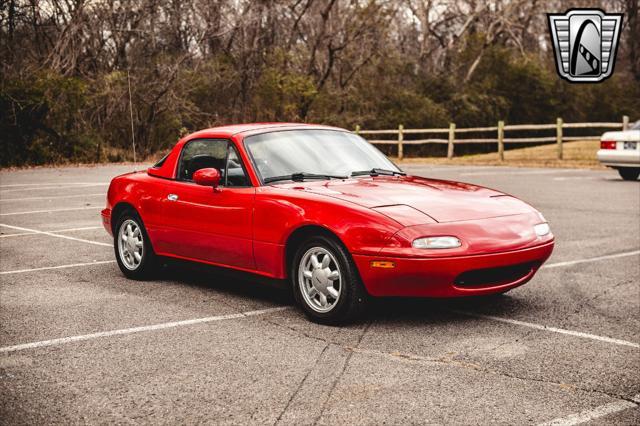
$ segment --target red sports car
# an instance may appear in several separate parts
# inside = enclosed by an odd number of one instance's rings
[[[168,155],[148,170],[118,176],[110,183],[106,208],[102,212],[103,225],[114,238],[115,255],[120,269],[128,278],[141,279],[153,272],[159,256],[177,258],[245,271],[289,283],[301,308],[314,321],[338,324],[354,318],[363,310],[369,296],[453,297],[503,293],[530,280],[553,250],[554,238],[544,217],[529,205],[509,195],[475,185],[406,175],[374,147],[353,132],[325,126],[280,123],[236,125],[203,130],[182,138]]]

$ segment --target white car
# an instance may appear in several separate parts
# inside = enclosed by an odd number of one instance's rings
[[[621,177],[625,180],[636,180],[640,174],[640,120],[632,125],[629,130],[621,131],[613,131],[604,133],[601,137],[601,146],[597,153],[597,159],[604,165],[618,170]]]

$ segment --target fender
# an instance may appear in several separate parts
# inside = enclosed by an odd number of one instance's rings
[[[313,226],[325,229],[336,236],[352,254],[362,254],[375,255],[389,240],[403,226],[386,216],[367,208],[351,203],[345,203],[333,198],[300,190],[282,188],[274,186],[257,187],[254,215],[254,256],[257,269],[279,279],[287,278],[286,261],[287,243],[294,232],[304,227]]]

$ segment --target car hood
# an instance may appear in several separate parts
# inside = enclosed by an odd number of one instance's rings
[[[430,179],[410,176],[400,177],[379,176],[378,177],[325,181],[313,181],[284,185],[281,185],[296,190],[301,190],[338,199],[376,210],[407,226],[435,221],[440,223],[473,220],[535,212],[532,207],[515,198],[497,191],[470,184],[450,181]]]

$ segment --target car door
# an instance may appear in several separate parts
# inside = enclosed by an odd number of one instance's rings
[[[176,179],[171,181],[167,185],[164,210],[167,227],[165,238],[167,253],[175,256],[217,264],[253,270],[255,266],[253,255],[252,228],[255,189],[251,184],[237,151],[230,141],[219,139],[198,139],[187,142],[183,148],[179,161]],[[220,187],[215,188],[195,184],[192,180],[193,173],[202,168],[216,167],[221,173]]]

